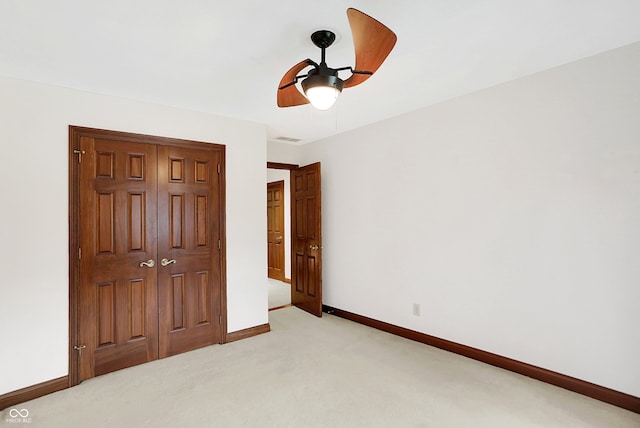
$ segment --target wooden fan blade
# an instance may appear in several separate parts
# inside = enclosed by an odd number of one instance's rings
[[[348,8],[347,13],[353,37],[356,61],[355,66],[355,70],[374,73],[384,61],[395,45],[397,37],[393,31],[375,19],[353,8]],[[369,78],[372,74],[354,74],[345,81],[344,88],[353,87],[363,82]]]
[[[291,68],[283,77],[278,86],[277,101],[278,107],[288,107],[306,104],[309,102],[305,96],[301,94],[295,85],[291,85],[283,89],[279,89],[283,86],[294,82],[296,75],[306,67],[310,65],[308,59],[300,62]]]

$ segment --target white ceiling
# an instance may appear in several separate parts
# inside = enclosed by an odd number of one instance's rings
[[[0,76],[26,79],[244,119],[266,124],[270,141],[282,136],[309,142],[419,108],[640,40],[640,0],[274,0],[109,0],[0,0]],[[389,26],[399,37],[395,48],[375,75],[362,85],[344,90],[333,109],[320,113],[308,105],[283,109],[276,107],[276,90],[281,77],[294,64],[308,57],[319,61],[319,50],[308,39],[313,30],[326,28],[337,32],[339,40],[326,52],[329,67],[353,65],[353,46],[345,9],[353,6]]]

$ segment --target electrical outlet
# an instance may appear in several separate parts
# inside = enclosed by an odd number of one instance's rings
[[[420,304],[416,303],[414,303],[413,306],[413,315],[416,316],[420,316]]]

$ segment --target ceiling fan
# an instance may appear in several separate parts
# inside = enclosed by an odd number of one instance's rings
[[[355,51],[355,68],[350,66],[335,68],[329,68],[325,60],[325,50],[332,45],[336,37],[332,31],[326,30],[315,31],[311,36],[312,42],[321,49],[321,60],[319,64],[311,59],[305,59],[288,70],[281,80],[278,88],[277,101],[279,107],[290,107],[310,103],[319,110],[329,109],[335,102],[342,89],[355,86],[367,80],[382,64],[395,45],[397,38],[394,32],[375,19],[353,8],[348,8],[347,13],[352,33]],[[338,76],[338,72],[347,70],[353,74],[344,81]],[[304,95],[298,90],[296,85],[300,79]],[[314,67],[305,74],[297,75],[307,67]]]

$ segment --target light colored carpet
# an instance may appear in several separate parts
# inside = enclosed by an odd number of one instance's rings
[[[290,284],[272,279],[269,279],[268,282],[269,291],[268,292],[268,304],[269,309],[285,306],[291,304],[291,286]]]
[[[640,427],[640,415],[509,372],[328,315],[318,319],[293,307],[269,312],[272,332],[233,343],[213,346],[90,379],[75,387],[14,407],[30,411],[31,427],[271,427],[489,427],[493,428],[560,427]],[[0,424],[16,427],[6,422],[8,409],[1,413]]]

